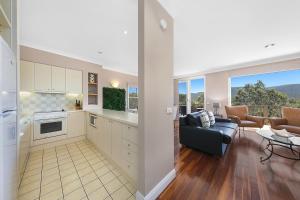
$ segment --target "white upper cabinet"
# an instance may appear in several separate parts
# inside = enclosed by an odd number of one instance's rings
[[[66,70],[65,68],[57,67],[52,66],[52,92],[57,93],[65,93],[66,89]]]
[[[34,63],[25,61],[21,61],[20,66],[20,91],[34,91]]]
[[[67,69],[66,70],[66,91],[67,93],[71,93],[82,94],[82,71]]]
[[[52,82],[51,79],[52,67],[48,65],[35,63],[35,85],[35,91],[40,92],[51,92],[51,87],[52,89],[51,82]]]

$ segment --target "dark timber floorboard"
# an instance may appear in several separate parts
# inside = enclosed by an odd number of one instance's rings
[[[176,162],[177,177],[160,196],[158,200],[190,200],[197,199],[212,200],[217,199],[224,200],[228,199],[243,200],[251,199],[256,200],[262,199],[267,200],[275,200],[280,199],[287,200],[300,199],[300,161],[288,160],[275,155],[263,164],[261,164],[259,158],[265,155],[261,149],[266,145],[266,140],[261,144],[261,137],[252,131],[245,131],[240,138],[236,137],[234,142],[227,151],[224,157],[211,156],[201,152],[184,147],[180,151],[180,155]],[[282,148],[275,149],[284,154],[291,153]]]

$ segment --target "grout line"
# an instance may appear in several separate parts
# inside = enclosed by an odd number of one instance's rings
[[[26,169],[27,169],[27,166],[29,162],[29,159],[31,154],[30,151],[27,157],[26,163],[24,167],[24,170],[21,176],[19,184],[18,189],[19,190],[24,177]]]
[[[92,166],[88,161],[84,154],[83,154],[81,149],[78,147],[77,143],[75,143],[75,144],[79,150],[83,155],[89,165],[92,169],[93,171],[96,175],[98,179],[102,184],[107,193],[108,193],[109,197],[111,197],[113,199],[109,192],[106,188],[104,184],[100,179],[96,173],[96,172]],[[91,150],[94,154],[96,152],[94,152]],[[106,175],[108,173],[107,171]],[[96,191],[95,189],[94,193]],[[109,168],[108,169],[111,171]]]
[[[63,197],[64,200],[64,195],[62,181],[62,177],[60,172],[60,168],[59,164],[58,159],[56,148],[55,146],[55,150],[57,162],[58,168],[60,179],[61,186],[61,190]]]
[[[79,174],[76,168],[76,166],[73,159],[71,153],[70,155],[69,147],[66,145],[67,150],[69,154],[73,164],[76,172],[79,178],[79,180],[86,195],[86,198],[89,200],[89,198],[85,190],[84,186],[82,182]],[[78,148],[77,145],[76,147]]]
[[[43,168],[44,162],[43,164],[44,160],[44,150],[43,148],[42,159],[42,163],[41,176],[40,182],[40,186],[39,190],[40,188],[39,196],[39,200],[41,199],[41,191],[43,176]]]

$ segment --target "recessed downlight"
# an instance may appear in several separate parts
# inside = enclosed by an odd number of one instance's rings
[[[101,51],[97,51],[97,53],[101,55],[102,54],[104,53]]]
[[[127,32],[129,31],[125,30],[123,31],[124,35],[127,35],[129,33]]]
[[[264,46],[266,48],[274,47],[275,45],[275,43],[271,43]]]

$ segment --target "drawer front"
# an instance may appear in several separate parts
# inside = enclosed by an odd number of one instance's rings
[[[123,147],[124,151],[134,152],[137,153],[138,151],[138,146],[135,144],[126,139],[123,139]]]
[[[138,154],[134,152],[131,152],[127,150],[123,150],[123,158],[129,163],[137,165],[138,161]]]
[[[124,138],[136,144],[138,143],[138,129],[135,127],[130,126],[126,125],[124,127],[123,134],[123,138]]]
[[[126,164],[125,164],[124,168],[125,172],[136,182],[137,182],[138,172],[138,170],[137,165],[131,164],[132,163],[128,163]]]

